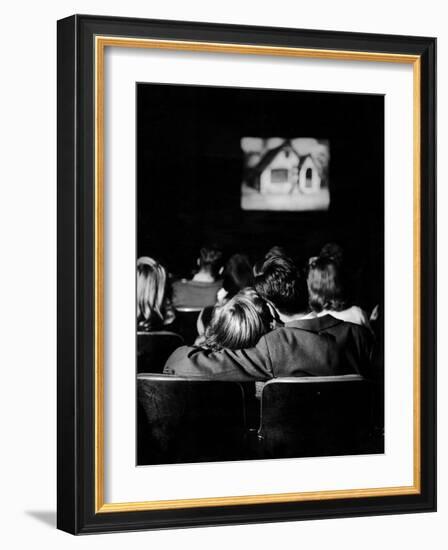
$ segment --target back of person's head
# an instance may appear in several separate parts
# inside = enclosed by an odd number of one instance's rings
[[[276,246],[271,247],[271,248],[266,254],[264,258],[266,260],[270,258],[275,256],[288,257],[285,248],[276,245]]]
[[[148,257],[140,257],[137,261],[137,320],[142,324],[165,320],[165,302],[167,298],[167,276],[166,271],[162,265],[152,258]]]
[[[339,262],[332,257],[317,257],[310,262],[307,281],[310,308],[317,313],[325,310],[342,311],[348,307],[346,295],[345,279],[342,268]]]
[[[205,345],[211,349],[241,349],[253,347],[263,335],[270,331],[274,325],[274,319],[266,302],[252,289],[244,289],[222,305],[218,305],[214,307],[210,323],[206,331]]]
[[[324,258],[329,258],[342,265],[344,257],[344,251],[342,247],[338,244],[334,242],[329,242],[324,245],[319,253],[319,257]]]
[[[199,266],[201,270],[210,273],[216,279],[222,266],[223,256],[222,250],[216,245],[211,246],[204,246],[200,249],[199,262]]]
[[[223,276],[223,287],[227,293],[226,298],[229,299],[242,289],[253,285],[253,280],[252,267],[247,256],[243,254],[234,254],[228,260],[224,269]]]
[[[255,288],[262,297],[269,301],[282,313],[289,315],[300,313],[305,311],[307,307],[307,296],[305,284],[299,270],[292,259],[285,256],[272,256],[266,260],[259,267],[259,273],[255,278]]]

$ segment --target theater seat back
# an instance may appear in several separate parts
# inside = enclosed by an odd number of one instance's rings
[[[372,407],[372,388],[370,383],[358,375],[346,375],[330,377],[305,377],[274,379],[264,385],[261,396],[261,416],[259,434],[263,457],[270,458],[343,455],[378,452],[383,452],[373,434]]]
[[[178,325],[180,334],[181,334],[184,340],[186,345],[192,345],[194,342],[198,335],[197,326],[197,321],[200,314],[203,308],[191,308],[186,307],[182,308],[176,308],[176,321]]]
[[[184,342],[181,336],[175,333],[166,331],[160,331],[156,332],[144,333],[142,332],[137,334],[137,373],[162,373],[165,363],[174,350],[183,345]]]
[[[137,378],[138,404],[138,464],[182,463],[240,459],[245,457],[246,449],[246,424],[243,388],[238,382],[222,382],[200,379],[189,379],[165,375],[140,374]]]

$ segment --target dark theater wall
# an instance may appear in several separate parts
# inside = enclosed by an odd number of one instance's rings
[[[274,245],[285,246],[293,257],[303,260],[316,254],[325,242],[336,241],[342,245],[365,280],[361,299],[365,307],[382,300],[384,255],[384,96],[369,95],[150,84],[137,84],[137,254],[159,258],[174,275],[190,276],[199,247],[205,242],[220,243],[228,254],[239,251],[246,252],[255,261]],[[243,211],[240,206],[243,159],[240,141],[244,136],[265,137],[311,137],[330,140],[330,209],[325,212],[271,212]]]

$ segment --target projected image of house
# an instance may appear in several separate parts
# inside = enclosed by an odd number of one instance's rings
[[[319,140],[312,138],[296,138],[292,139],[278,138],[258,138],[246,137],[241,140],[241,144],[245,158],[245,171],[242,185],[241,206],[244,210],[287,210],[294,211],[317,210],[328,210],[330,200],[328,174],[329,154],[328,140]]]

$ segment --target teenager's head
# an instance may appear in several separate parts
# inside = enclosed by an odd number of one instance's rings
[[[331,257],[321,257],[311,260],[309,267],[307,282],[310,308],[314,311],[319,313],[324,310],[342,311],[348,307],[344,277],[340,263]]]
[[[262,259],[257,261],[253,266],[253,275],[256,277],[262,274],[263,266],[266,261],[274,257],[283,257],[287,258],[288,257],[284,248],[280,246],[273,246],[268,251]]]
[[[329,258],[342,265],[344,257],[344,252],[342,247],[338,244],[333,242],[329,242],[324,245],[319,253],[319,257]]]
[[[167,275],[163,266],[155,260],[149,257],[140,257],[137,261],[137,320],[142,323],[164,322],[166,314],[167,286]]]
[[[266,260],[272,257],[276,256],[287,257],[287,254],[285,248],[276,245],[271,248],[266,254],[264,259]]]
[[[253,347],[263,335],[270,331],[274,325],[274,320],[268,305],[253,289],[244,289],[222,305],[218,305],[214,307],[210,323],[206,331],[205,345],[212,349],[241,349]]]
[[[242,254],[234,254],[228,260],[224,269],[223,276],[223,287],[227,293],[225,298],[229,299],[242,289],[253,285],[253,280],[252,267],[247,256]]]
[[[292,315],[304,312],[307,308],[307,294],[305,284],[299,270],[291,258],[284,256],[272,256],[263,262],[259,269],[258,274],[255,278],[255,288],[261,296],[272,303],[280,313],[287,315]]]
[[[200,250],[200,254],[198,259],[198,263],[200,271],[207,273],[212,277],[216,279],[219,275],[222,267],[222,250],[216,246],[212,245],[213,246],[203,246]]]

